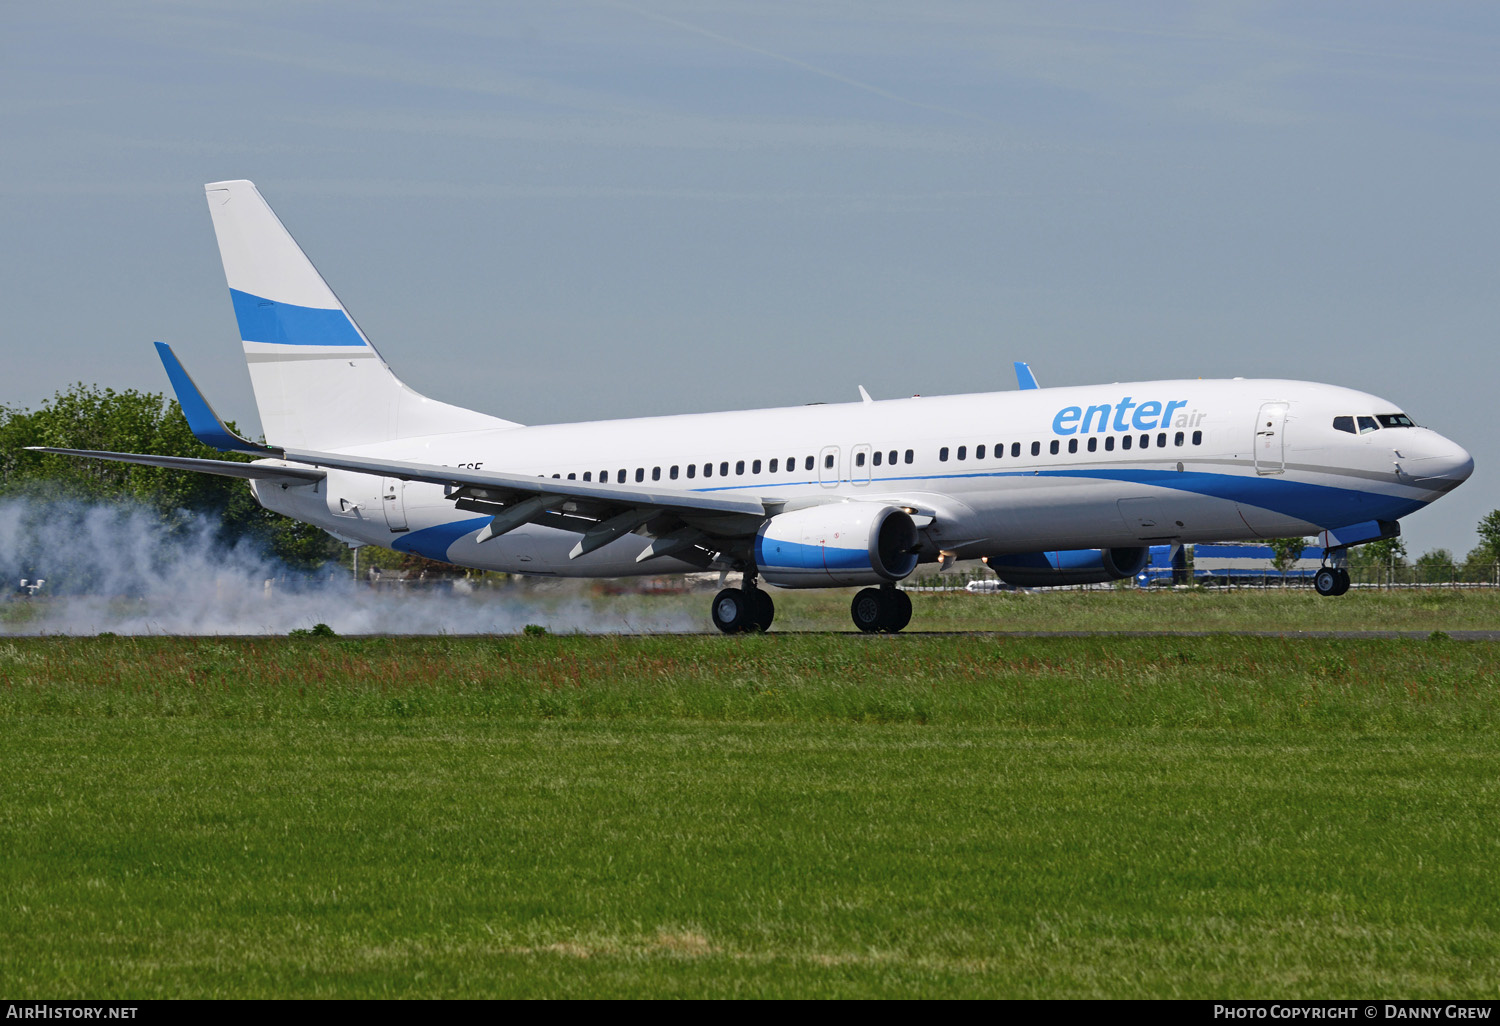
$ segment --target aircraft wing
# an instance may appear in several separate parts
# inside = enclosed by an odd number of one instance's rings
[[[64,455],[106,460],[244,479],[264,480],[274,483],[299,484],[321,481],[327,474],[317,470],[302,467],[280,466],[263,462],[243,463],[220,460],[49,447],[29,446],[27,450]]]
[[[458,509],[492,514],[492,521],[478,533],[480,543],[530,523],[577,532],[583,535],[571,554],[575,559],[629,533],[641,534],[652,540],[638,558],[642,560],[670,555],[707,564],[707,552],[721,550],[725,541],[752,537],[765,518],[781,510],[781,501],[757,496],[578,481],[312,451],[284,450],[283,459],[312,466],[441,485]]]

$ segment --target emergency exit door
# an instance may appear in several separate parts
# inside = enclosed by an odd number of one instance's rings
[[[404,480],[388,477],[383,479],[381,502],[389,529],[393,532],[404,532],[409,530],[404,505]]]

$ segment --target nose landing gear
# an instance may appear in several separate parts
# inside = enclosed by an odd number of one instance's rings
[[[1346,566],[1347,556],[1347,548],[1342,547],[1325,550],[1325,561],[1332,559],[1334,565],[1323,565],[1314,576],[1314,586],[1318,594],[1325,597],[1336,597],[1347,593],[1351,586],[1351,578]]]

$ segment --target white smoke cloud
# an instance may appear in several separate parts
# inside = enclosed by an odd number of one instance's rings
[[[354,582],[347,570],[335,567],[314,578],[293,572],[250,542],[230,547],[217,543],[211,520],[190,517],[184,530],[169,533],[157,515],[143,508],[25,500],[0,500],[0,570],[13,594],[0,601],[0,634],[51,634],[276,635],[326,622],[338,634],[482,634],[519,632],[526,624],[541,624],[554,633],[695,632],[705,630],[707,597],[692,600],[706,608],[697,616],[673,599],[590,599],[581,587],[541,596],[523,588],[477,588],[466,594],[451,588],[389,587],[377,590]],[[20,579],[48,581],[32,600],[18,594]]]

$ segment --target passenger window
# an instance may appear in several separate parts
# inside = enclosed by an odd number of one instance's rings
[[[943,462],[947,461],[949,457],[949,450],[946,446],[939,449],[939,460]]]
[[[805,469],[808,471],[812,471],[815,466],[815,457],[810,455],[805,458]]]
[[[661,479],[661,469],[659,466],[652,469],[652,481],[658,481]]]
[[[1011,450],[1011,457],[1019,457],[1021,454],[1021,444],[1018,442],[1012,443]]]
[[[696,464],[688,464],[686,470],[687,478],[692,479],[696,476]]]
[[[1041,446],[1039,441],[1034,441],[1031,445],[1031,455],[1036,456],[1040,455]]]
[[[779,466],[779,459],[774,458],[769,461],[768,472],[773,473],[777,473]]]
[[[1355,434],[1356,430],[1353,416],[1338,416],[1333,419],[1333,426],[1335,430]]]
[[[635,481],[639,483],[644,481],[644,468],[636,468],[635,475]]]
[[[591,472],[584,472],[582,480],[586,482],[590,482],[592,480],[592,476]]]
[[[669,471],[669,478],[676,481],[679,477],[679,465],[672,465]]]
[[[713,463],[705,463],[703,466],[703,476],[710,479],[713,475]]]
[[[888,459],[889,464],[893,466],[897,464],[898,460],[898,455],[897,450],[889,450]]]
[[[1132,448],[1133,442],[1133,436],[1126,435],[1121,438],[1121,446],[1123,450],[1128,450]]]
[[[1097,451],[1098,444],[1098,440],[1097,436],[1092,436],[1088,438],[1087,448],[1089,452],[1093,452]]]
[[[1200,430],[1195,430],[1192,435],[1192,443],[1194,446],[1201,445],[1203,432]]]
[[[834,468],[834,457],[832,453],[825,456],[824,463],[825,468],[830,469]]]
[[[967,446],[958,446],[956,455],[958,460],[962,461],[966,459],[967,453]]]
[[[1069,439],[1068,450],[1070,454],[1078,452],[1078,440],[1076,437]]]
[[[752,473],[757,475],[761,473],[762,467],[762,461],[757,459],[752,462]]]
[[[617,471],[617,483],[626,483],[628,470],[622,468]]]
[[[1150,434],[1142,434],[1139,443],[1140,448],[1148,448],[1150,444]]]
[[[914,461],[914,450],[909,449],[904,452],[904,462],[911,465]]]
[[[1175,433],[1174,445],[1181,447],[1184,444],[1185,436],[1184,432],[1179,431]]]
[[[872,459],[873,466],[882,466],[883,452],[878,450],[873,452]]]
[[[567,480],[576,480],[577,476],[575,472],[570,472],[567,476]]]
[[[1359,434],[1366,434],[1378,430],[1379,426],[1374,417],[1364,416],[1360,416],[1358,419]]]
[[[561,474],[559,473],[555,473],[551,476],[555,479],[559,479],[561,478]]]
[[[729,463],[726,461],[722,461],[719,466],[719,472],[720,476],[728,476],[729,470]]]
[[[975,456],[976,460],[982,460],[985,458],[986,446],[982,444],[975,447]]]
[[[862,468],[865,464],[865,455],[862,451],[855,454],[855,465]]]
[[[745,462],[741,460],[736,462],[736,467],[735,471],[736,475],[743,475],[745,472]]]
[[[1059,454],[1060,446],[1060,441],[1055,439],[1050,442],[1050,452],[1053,456]]]
[[[1113,451],[1115,447],[1115,440],[1114,436],[1106,436],[1104,446],[1106,451]]]
[[[1003,458],[1005,449],[1004,443],[997,443],[994,447],[994,456],[996,459]]]
[[[1157,447],[1166,447],[1167,443],[1167,434],[1164,432],[1158,434],[1156,443]]]

